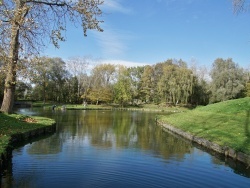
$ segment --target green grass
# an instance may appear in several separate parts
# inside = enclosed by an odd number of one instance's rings
[[[181,107],[177,106],[167,107],[162,105],[150,104],[145,104],[137,106],[131,105],[123,107],[123,108],[116,104],[101,104],[99,105],[89,104],[85,107],[81,104],[57,104],[57,106],[55,110],[62,109],[64,105],[66,108],[67,109],[91,109],[95,110],[95,109],[99,110],[112,109],[129,109],[140,110],[138,109],[145,110],[150,110],[155,111],[153,110],[161,111],[170,112],[168,111],[174,112],[172,111],[177,111],[177,112],[189,110],[189,109],[185,107]],[[37,103],[33,106],[39,107],[52,108],[53,104],[54,103],[47,103],[44,105],[41,103]]]
[[[40,107],[52,109],[52,105],[56,105],[56,109],[54,110],[62,109],[64,105],[66,108],[67,109],[96,109],[100,110],[105,109],[111,109],[122,108],[122,107],[117,104],[101,104],[97,105],[93,104],[89,104],[85,107],[84,108],[83,104],[62,104],[51,101],[44,103],[41,101],[35,101],[37,102],[33,102],[32,105],[34,107]],[[168,112],[177,112],[190,110],[191,109],[187,107],[177,106],[167,106],[167,105],[163,103],[158,105],[156,104],[148,104],[134,105],[130,105],[124,106],[123,109],[133,109],[150,110],[155,111],[153,110]]]
[[[85,107],[81,104],[61,104],[54,102],[50,101],[50,102],[43,103],[42,101],[35,101],[37,102],[33,102],[32,105],[34,107],[39,107],[48,108],[52,109],[53,105],[56,105],[56,108],[54,109],[62,109],[64,105],[67,109],[82,109]],[[86,106],[86,109],[98,109],[103,108],[101,109],[107,108],[111,108],[114,106],[108,105],[92,105],[90,104]]]
[[[55,121],[51,119],[43,117],[30,117],[18,114],[10,114],[0,113],[0,154],[4,152],[9,143],[9,141],[11,137],[11,135],[19,133],[23,133],[39,128],[47,126],[50,126],[55,123]]]
[[[90,104],[85,107],[81,104],[76,105],[72,104],[68,104],[66,105],[65,105],[67,109],[110,109],[114,107],[110,105],[94,105]],[[60,105],[59,108],[61,107]]]
[[[160,120],[180,129],[190,133],[196,136],[201,137],[218,144],[222,146],[227,146],[250,155],[250,97],[240,99],[232,100],[209,105],[204,107],[198,107],[194,110],[188,111],[181,113],[174,114],[167,116],[163,116],[159,117]]]

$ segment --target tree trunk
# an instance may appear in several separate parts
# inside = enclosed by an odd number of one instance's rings
[[[15,86],[9,86],[11,87],[6,88],[8,87],[5,87],[4,94],[3,102],[1,107],[1,111],[7,113],[11,113],[13,108],[14,102],[14,96],[15,90]]]
[[[18,22],[20,18],[20,12],[18,8],[16,10],[15,17],[12,21],[11,26],[12,24],[11,35],[11,40],[10,45],[9,56],[7,60],[7,73],[5,83],[4,96],[1,108],[1,111],[7,113],[12,113],[14,103],[14,99],[16,82],[16,78],[17,64],[18,59],[19,39],[19,24]],[[20,7],[20,4],[18,4],[17,7]]]
[[[44,74],[43,79],[42,87],[43,91],[42,90],[43,94],[42,93],[43,97],[42,95],[43,99],[43,104],[47,103],[46,102],[46,77]]]
[[[14,49],[9,53],[14,55],[12,56],[11,54],[8,62],[8,71],[5,82],[4,96],[1,108],[1,111],[7,113],[12,113],[12,111],[14,103],[14,99],[16,82],[16,70],[17,66],[18,54],[17,49]],[[17,48],[19,47],[14,47]]]
[[[1,111],[7,113],[11,113],[13,108],[14,102],[15,89],[16,83],[16,67],[17,63],[16,63],[18,58],[15,57],[16,55],[13,57],[15,58],[10,58],[10,60],[8,62],[8,71],[5,82],[4,96],[1,108]]]

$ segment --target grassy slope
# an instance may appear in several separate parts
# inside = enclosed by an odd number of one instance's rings
[[[18,133],[22,133],[39,128],[47,126],[51,126],[55,121],[51,119],[42,117],[34,117],[30,118],[26,116],[15,114],[7,115],[9,114],[0,113],[0,154],[4,152],[8,144],[11,137],[11,135]]]
[[[238,151],[241,151],[247,154],[250,154],[250,97],[235,100],[231,100],[219,103],[213,104],[203,107],[199,107],[193,110],[168,116],[163,116],[159,119],[178,128],[179,128],[196,136],[204,138],[218,144],[222,146],[228,146]]]

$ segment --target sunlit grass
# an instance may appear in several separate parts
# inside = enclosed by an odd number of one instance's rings
[[[43,117],[31,117],[23,115],[17,114],[10,114],[0,113],[0,154],[4,152],[8,144],[12,134],[23,133],[43,127],[50,126],[55,123],[55,121],[51,119]]]
[[[228,146],[233,148],[238,151],[241,151],[245,153],[250,154],[250,122],[249,118],[250,104],[250,98],[242,98],[244,99],[231,100],[202,107],[199,107],[193,110],[181,113],[169,115],[170,116],[161,116],[160,119],[161,120],[196,136],[204,138],[216,143],[222,146]]]
[[[68,109],[94,109],[92,110],[98,109],[102,110],[103,109],[124,109],[150,110],[155,111],[155,110],[159,111],[168,112],[178,112],[190,110],[191,109],[187,107],[177,106],[168,106],[165,104],[147,104],[131,105],[127,105],[123,107],[122,107],[117,104],[97,104],[99,105],[93,104],[88,104],[85,106],[82,104],[61,104],[54,102],[51,101],[44,103],[41,101],[35,101],[37,102],[33,102],[32,105],[34,107],[40,107],[52,109],[53,105],[57,105],[56,106],[55,110]]]
[[[155,104],[151,104],[133,105],[128,105],[124,107],[120,107],[119,105],[115,104],[101,104],[97,105],[93,104],[89,104],[85,106],[81,104],[57,104],[55,110],[62,109],[84,109],[88,110],[92,109],[95,110],[114,109],[122,109],[127,110],[125,109],[136,110],[149,110],[156,111],[154,110],[169,112],[169,111],[174,112],[186,111],[189,110],[188,108],[184,107],[175,106],[171,107],[161,106]],[[53,105],[52,103],[51,104],[47,104],[43,107],[47,108],[51,108],[51,110]]]

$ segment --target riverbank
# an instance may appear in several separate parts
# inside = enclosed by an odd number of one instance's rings
[[[148,111],[167,112],[181,112],[186,111],[191,109],[187,107],[177,106],[169,106],[161,104],[162,105],[152,104],[143,104],[135,106],[135,105],[128,106],[124,107],[120,107],[119,105],[112,104],[114,105],[103,104],[97,105],[89,104],[85,106],[81,104],[59,104],[51,102],[49,103],[35,102],[31,105],[34,107],[39,107],[53,109],[53,105],[54,107],[55,105],[54,110],[100,110],[119,110],[138,111]]]
[[[157,122],[167,129],[186,138],[215,151],[238,160],[249,165],[250,165],[250,98],[246,97],[241,99],[231,100],[209,105],[204,107],[198,107],[194,110],[188,111],[182,113],[178,113],[167,116],[161,116],[157,117]]]
[[[4,162],[8,159],[10,151],[13,147],[15,144],[26,141],[30,139],[35,138],[39,136],[54,132],[56,128],[55,123],[55,121],[51,119],[43,117],[31,117],[23,115],[17,114],[10,114],[0,113],[0,156],[1,154],[0,163],[0,168],[2,171],[2,166]]]

